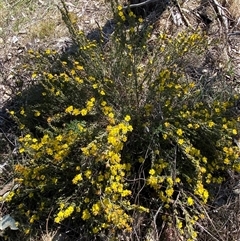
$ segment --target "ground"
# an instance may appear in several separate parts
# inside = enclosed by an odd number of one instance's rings
[[[70,41],[68,32],[62,20],[57,6],[61,7],[61,0],[20,0],[14,1],[0,0],[0,109],[16,94],[15,87],[14,69],[18,66],[25,51],[30,49],[47,48],[54,48],[60,52]],[[240,82],[239,78],[240,60],[240,0],[223,1],[209,0],[197,0],[193,1],[178,1],[179,6],[170,6],[159,16],[154,21],[154,33],[152,37],[153,44],[156,36],[161,32],[165,32],[170,35],[174,35],[183,29],[188,28],[194,30],[201,28],[205,30],[208,35],[210,41],[217,41],[218,44],[209,49],[209,55],[207,61],[214,61],[218,63],[218,67],[210,70],[210,77],[223,68],[229,68],[229,81],[233,82],[238,90]],[[112,19],[109,2],[106,0],[97,0],[93,1],[83,0],[67,0],[66,4],[80,30],[93,39],[97,36],[99,27],[106,27],[106,32],[110,33],[114,30],[110,20]],[[7,124],[9,123],[4,111],[0,111],[0,164],[4,164],[8,160],[15,158],[17,145],[14,130]],[[218,216],[221,212],[222,219],[233,220],[238,220],[238,213],[234,212],[235,208],[239,203],[239,200],[234,197],[229,198],[227,202],[219,197],[214,201],[218,207],[215,211],[211,218]],[[8,175],[4,175],[0,180],[2,188],[0,195],[4,195],[9,189]],[[234,177],[222,187],[222,192],[231,193],[230,187],[234,185],[234,181],[239,177]],[[232,231],[237,229],[236,225],[232,225]],[[202,69],[198,71],[209,71],[209,69]]]

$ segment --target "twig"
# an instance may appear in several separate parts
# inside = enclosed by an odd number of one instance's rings
[[[7,136],[2,129],[1,127],[0,129],[4,136],[7,141],[14,147],[16,146]]]
[[[228,32],[228,36],[240,36],[240,31],[235,31],[237,32],[229,33]]]
[[[195,199],[197,206],[198,204],[199,209],[204,211],[204,213],[211,224],[214,230],[214,233],[215,231],[217,235],[218,233],[218,237],[222,239],[218,239],[212,235],[208,230],[207,232],[207,229],[203,227],[200,223],[197,222],[196,224],[212,237],[216,240],[219,241],[221,240],[224,241],[220,236],[219,231],[214,224],[212,220],[209,216],[209,214],[205,207],[204,206],[203,207],[201,203],[195,195]]]
[[[228,26],[228,19],[224,13],[223,8],[220,3],[216,0],[211,0],[212,4],[213,5],[214,5],[216,9],[220,19],[222,23],[225,28],[225,30],[227,33],[229,29]]]
[[[51,209],[46,220],[46,233],[49,238],[49,234],[48,229],[49,231],[48,227],[50,216],[53,210],[53,208],[51,208]]]
[[[200,223],[196,222],[197,225],[207,233],[215,240],[218,241],[220,240],[218,239],[211,234],[208,230],[203,227]]]
[[[159,0],[146,0],[146,1],[136,4],[130,4],[123,7],[123,9],[134,8],[146,5],[147,4],[154,2],[157,2]]]
[[[158,209],[155,215],[154,216],[154,228],[156,236],[155,235],[155,240],[159,240],[159,236],[158,238],[159,234],[158,236],[157,222],[157,217],[162,208],[163,204],[158,208]]]
[[[190,29],[194,29],[188,20],[185,16],[181,8],[178,0],[174,0],[176,6],[184,22],[186,26],[192,28]]]

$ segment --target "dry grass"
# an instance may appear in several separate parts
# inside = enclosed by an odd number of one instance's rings
[[[11,42],[11,38],[15,36],[18,38],[18,44],[25,45],[30,44],[35,41],[44,40],[45,43],[50,42],[64,36],[68,36],[67,30],[61,19],[57,6],[61,6],[61,0],[41,0],[37,1],[33,0],[28,0],[8,1],[0,0],[0,25],[2,29],[1,37],[3,41],[5,53],[13,43],[14,46],[16,40]],[[95,27],[97,27],[96,22],[103,23],[109,15],[106,14],[106,4],[102,1],[88,1],[84,0],[80,1],[75,0],[71,0],[66,3],[70,12],[74,12],[77,17],[79,29],[86,31]],[[0,54],[3,54],[3,50]]]
[[[61,18],[61,16],[57,6],[61,6],[61,0],[20,0],[14,1],[4,0],[0,0],[0,81],[0,108],[10,95],[11,97],[12,92],[8,85],[12,80],[11,78],[13,69],[20,62],[21,54],[25,50],[32,48],[34,49],[41,48],[52,48],[52,47],[62,43],[67,36],[69,36],[67,29]],[[102,25],[111,17],[109,9],[109,5],[102,0],[89,1],[87,0],[68,0],[66,4],[70,12],[74,14],[76,17],[78,28],[86,33],[99,26]]]
[[[240,18],[240,0],[225,0],[226,4],[226,6],[234,18]]]

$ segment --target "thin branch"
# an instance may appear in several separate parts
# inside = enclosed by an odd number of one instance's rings
[[[4,136],[7,141],[14,147],[16,147],[16,145],[10,140],[2,129],[1,127],[0,129]]]
[[[146,0],[146,1],[136,4],[132,4],[124,6],[123,9],[133,8],[140,7],[146,5],[150,3],[156,2],[159,0]]]
[[[240,31],[235,31],[237,32],[228,33],[228,36],[240,36]]]
[[[182,18],[182,19],[186,26],[192,28],[190,29],[194,29],[184,14],[182,10],[178,1],[179,0],[176,0],[174,1],[177,8]]]
[[[207,229],[203,227],[200,223],[196,222],[197,226],[198,226],[211,236],[214,240],[219,241],[219,239],[218,239],[211,234]]]
[[[161,210],[163,206],[163,203],[158,209],[155,215],[154,216],[154,227],[155,233],[156,237],[155,235],[156,240],[159,240],[158,230],[157,225],[157,217]]]

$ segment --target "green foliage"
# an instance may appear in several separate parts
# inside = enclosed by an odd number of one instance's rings
[[[232,137],[237,134],[239,120],[229,112],[235,100],[234,93],[224,79],[206,83],[207,79],[203,76],[202,80],[189,75],[186,67],[189,63],[189,56],[203,55],[207,47],[206,37],[199,32],[184,32],[172,37],[161,33],[155,41],[154,46],[151,50],[148,42],[151,37],[152,29],[145,20],[136,17],[131,11],[126,15],[122,8],[112,5],[116,22],[116,29],[106,46],[101,42],[89,41],[82,32],[78,32],[71,20],[65,6],[61,10],[64,20],[77,46],[75,55],[62,57],[54,51],[48,49],[44,52],[28,52],[31,63],[24,66],[32,72],[33,86],[39,91],[37,100],[25,102],[21,108],[10,111],[19,124],[23,134],[19,139],[20,145],[19,151],[23,157],[23,161],[15,166],[16,181],[20,186],[8,196],[7,200],[21,221],[20,226],[27,235],[48,218],[52,225],[70,226],[74,232],[70,235],[100,235],[100,237],[117,238],[119,233],[126,235],[131,232],[133,237],[137,216],[146,217],[139,225],[144,232],[156,226],[150,226],[151,220],[160,223],[166,222],[170,225],[175,225],[178,235],[189,241],[197,238],[196,222],[204,217],[203,208],[210,196],[209,183],[221,183],[224,179],[223,173],[230,168],[240,172],[239,154],[237,148],[232,145]],[[34,129],[30,120],[39,125]],[[144,235],[139,232],[135,235]],[[22,220],[27,219],[27,224]]]

